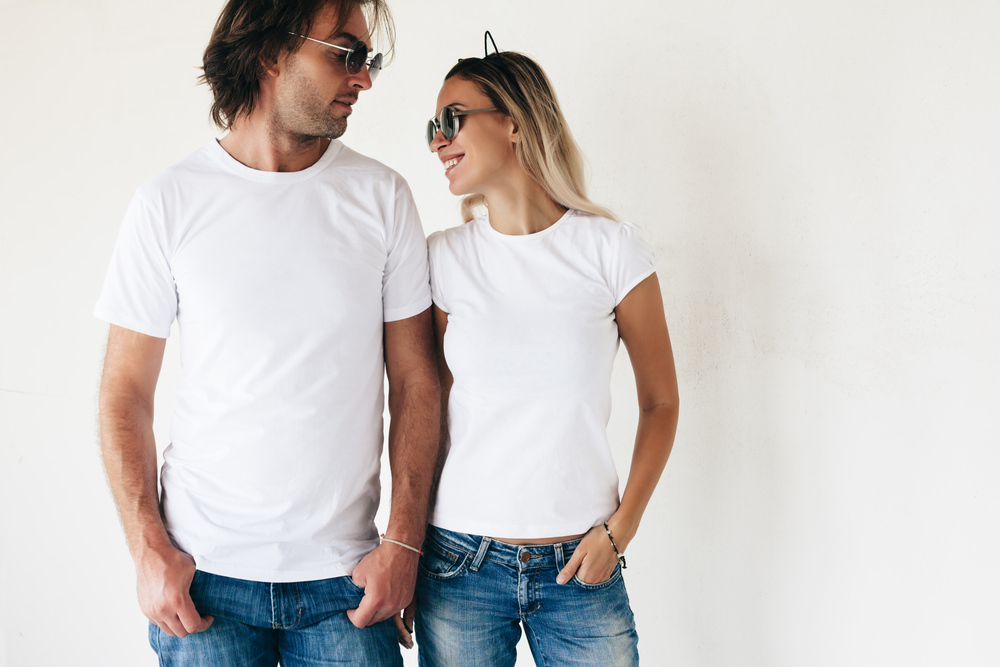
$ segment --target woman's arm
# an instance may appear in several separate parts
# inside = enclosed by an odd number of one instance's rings
[[[641,282],[627,294],[615,310],[620,336],[628,352],[635,378],[640,411],[629,476],[619,508],[607,523],[619,552],[623,553],[636,534],[642,516],[661,475],[672,448],[678,417],[678,393],[676,375],[658,280],[655,273]],[[617,557],[602,525],[590,530],[556,580],[563,584],[575,574],[584,582],[595,583],[606,580],[615,568]]]
[[[616,310],[619,332],[628,353],[635,377],[640,413],[629,476],[619,509],[609,520],[608,524],[619,550],[623,552],[634,536],[649,500],[658,482],[672,449],[677,424],[679,403],[677,382],[672,351],[657,276],[653,274],[638,285],[622,300]]]
[[[437,487],[446,454],[446,447],[448,435],[448,402],[451,388],[453,384],[453,377],[444,355],[444,338],[448,322],[448,313],[440,309],[436,305],[432,305],[434,329],[437,351],[437,360],[441,395],[440,420],[440,434],[441,442],[431,497],[431,508],[433,508],[436,499]]]

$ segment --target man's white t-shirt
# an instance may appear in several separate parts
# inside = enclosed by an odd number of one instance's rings
[[[193,556],[199,569],[219,575],[268,582],[304,581],[347,575],[378,542],[373,520],[380,498],[379,470],[383,436],[383,323],[415,316],[430,306],[425,240],[410,192],[402,176],[334,140],[316,164],[298,172],[263,172],[243,166],[214,141],[140,186],[126,214],[95,315],[116,325],[164,339],[177,318],[183,374],[161,473],[162,503],[167,530],[178,547]]]
[[[618,480],[606,433],[611,407],[610,379],[619,339],[614,309],[636,285],[655,271],[653,254],[633,225],[571,210],[552,226],[536,234],[513,236],[495,231],[485,216],[433,235],[428,239],[433,300],[448,316],[443,353],[454,379],[448,405],[449,445],[431,523],[441,528],[479,535],[513,538],[543,538],[582,533],[606,520],[619,507]]]

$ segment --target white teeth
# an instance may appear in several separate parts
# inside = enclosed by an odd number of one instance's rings
[[[443,165],[446,171],[450,169],[456,165],[460,162],[462,158],[461,157],[457,158],[453,158],[443,163]]]

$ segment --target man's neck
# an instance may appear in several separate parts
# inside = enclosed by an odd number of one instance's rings
[[[315,164],[323,155],[331,143],[330,139],[314,137],[307,138],[280,135],[268,130],[264,124],[255,122],[251,119],[244,119],[229,130],[231,131],[218,142],[229,155],[246,166],[260,171],[287,172],[301,171]]]

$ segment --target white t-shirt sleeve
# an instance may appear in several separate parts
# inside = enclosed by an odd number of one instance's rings
[[[442,256],[442,246],[446,240],[443,232],[434,232],[427,240],[428,244],[430,268],[432,296],[434,304],[442,311],[450,313],[445,294],[445,278],[446,268],[443,264]]]
[[[616,307],[631,290],[643,280],[655,272],[655,257],[651,248],[643,238],[639,229],[633,223],[623,222],[619,228],[614,249],[611,265],[610,286],[614,295]]]
[[[386,322],[401,320],[417,315],[430,307],[431,301],[426,243],[418,213],[409,188],[404,182],[397,186],[394,209],[394,216],[389,230],[388,251],[383,281],[383,317]]]
[[[126,212],[112,256],[101,294],[94,310],[94,316],[113,324],[154,337],[167,338],[177,311],[177,293],[169,262],[169,253],[161,212],[139,190],[133,198]]]

